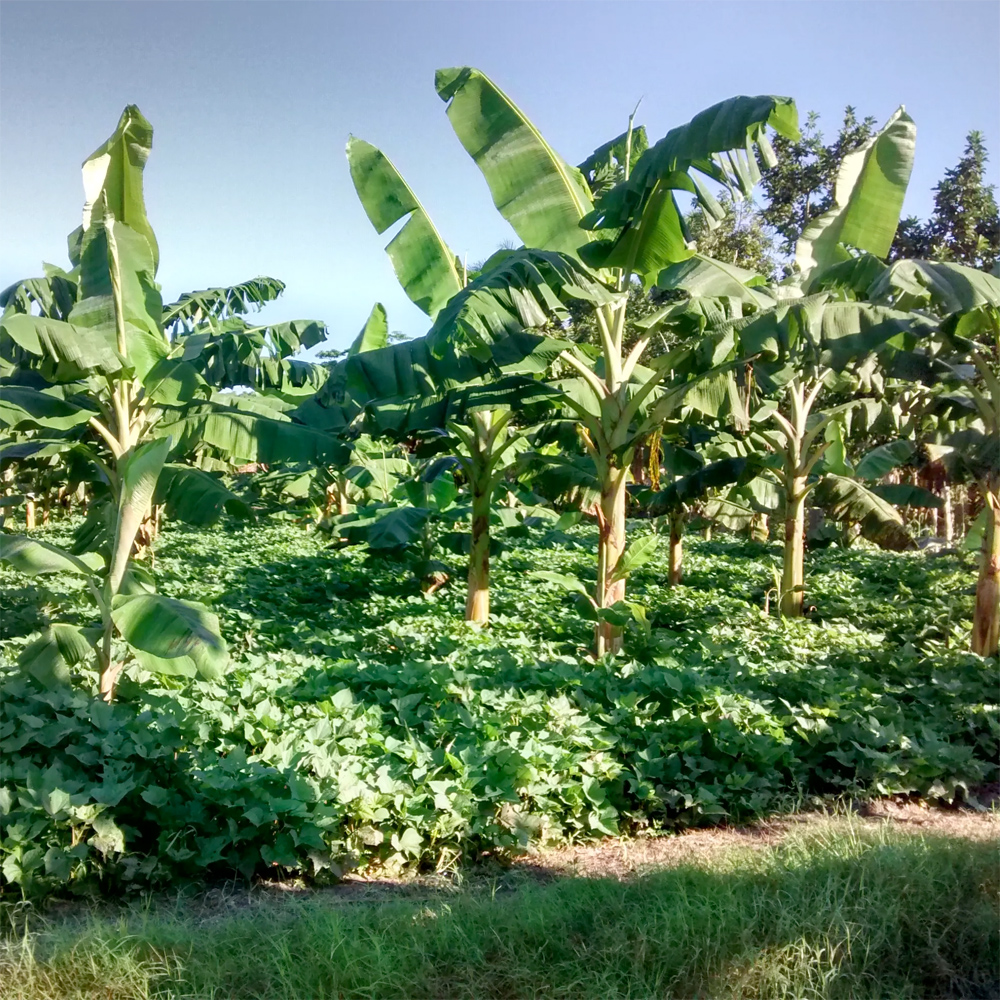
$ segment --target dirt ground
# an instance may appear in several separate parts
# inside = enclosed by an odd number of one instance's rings
[[[542,867],[556,875],[627,878],[690,861],[707,861],[721,852],[735,848],[763,848],[775,846],[793,831],[802,831],[831,821],[828,814],[809,812],[787,817],[759,821],[745,826],[692,829],[672,836],[610,839],[594,844],[566,846],[544,850],[517,860],[514,864]],[[903,830],[985,841],[1000,838],[1000,813],[995,809],[983,812],[967,809],[940,808],[922,803],[877,800],[858,805],[854,815],[866,826],[888,823]]]
[[[836,812],[806,812],[762,820],[742,826],[701,828],[673,834],[605,839],[599,842],[537,849],[509,862],[485,858],[476,865],[458,870],[398,877],[389,872],[351,873],[335,884],[320,888],[308,887],[299,880],[216,885],[191,892],[156,893],[145,901],[155,909],[176,907],[182,901],[186,917],[212,922],[252,908],[308,899],[330,906],[398,901],[429,902],[461,892],[510,893],[526,886],[571,877],[630,879],[687,862],[704,863],[734,849],[763,849],[775,846],[791,834],[847,821],[847,809]],[[854,804],[851,817],[868,828],[887,823],[900,830],[980,841],[1000,840],[1000,785],[976,791],[980,809],[950,808],[903,800],[877,800]],[[71,920],[94,907],[93,901],[51,901],[44,909],[50,918]],[[124,901],[102,903],[99,908],[113,915]]]
[[[569,877],[629,879],[690,861],[701,863],[736,848],[762,849],[775,846],[791,833],[803,832],[837,822],[837,816],[824,812],[806,812],[733,827],[722,826],[694,829],[676,834],[625,838],[609,838],[595,843],[548,847],[532,851],[506,865],[487,859],[470,870],[395,878],[386,874],[349,874],[339,884],[318,890],[305,890],[300,883],[261,883],[255,893],[271,899],[290,896],[320,896],[329,903],[382,902],[397,899],[423,900],[452,892],[485,889],[507,892],[529,884]],[[856,803],[851,815],[867,828],[887,823],[900,830],[981,841],[1000,840],[1000,787],[978,791],[978,800],[990,807],[984,810],[935,806],[919,801],[879,800]]]

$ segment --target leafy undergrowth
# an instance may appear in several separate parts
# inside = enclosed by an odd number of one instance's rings
[[[471,886],[383,904],[345,903],[322,893],[284,900],[246,898],[229,906],[200,910],[196,899],[125,908],[112,915],[99,910],[55,921],[12,911],[11,934],[0,945],[0,996],[10,1000],[239,997],[248,1000],[299,1000],[306,998],[549,998],[703,997],[925,1000],[929,997],[994,998],[1000,985],[1000,936],[996,844],[911,835],[840,820],[791,838],[775,848],[735,851],[624,882],[607,879],[559,879],[538,885],[501,876],[490,886]]]
[[[593,572],[594,533],[588,528],[523,537],[493,565],[495,621],[487,632],[464,625],[461,582],[425,598],[400,564],[325,547],[325,540],[290,522],[199,531],[169,527],[157,544],[156,572],[163,593],[206,601],[219,613],[234,656],[222,683],[176,681],[139,674],[125,678],[114,706],[97,701],[87,675],[76,688],[49,691],[3,667],[0,695],[0,851],[6,892],[112,891],[242,874],[328,878],[357,865],[448,867],[480,854],[512,851],[534,842],[717,822],[793,808],[818,796],[914,793],[949,799],[998,776],[997,665],[965,652],[973,577],[955,558],[830,549],[809,556],[811,619],[787,623],[761,612],[778,549],[731,540],[687,543],[685,585],[670,589],[652,563],[630,581],[630,597],[645,605],[650,629],[631,624],[625,655],[594,664],[584,656],[591,629],[565,592],[527,575],[540,567],[587,579]],[[71,580],[59,576],[42,585],[2,572],[4,658],[12,660],[42,616],[84,621],[85,606]]]

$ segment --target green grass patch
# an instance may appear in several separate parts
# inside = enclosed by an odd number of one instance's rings
[[[544,884],[458,890],[422,899],[378,904],[338,902],[319,893],[302,900],[262,901],[235,910],[200,911],[192,901],[132,907],[116,915],[96,911],[59,922],[19,915],[0,959],[0,997],[22,1000],[154,997],[259,1000],[341,998],[667,998],[671,997],[852,998],[994,997],[1000,984],[997,845],[902,834],[842,819],[763,851],[741,850],[625,882],[602,879],[566,879]]]

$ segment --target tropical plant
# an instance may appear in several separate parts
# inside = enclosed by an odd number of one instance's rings
[[[505,358],[506,375],[494,383],[489,374],[499,374],[496,359],[460,358],[449,341],[438,338],[435,357],[423,341],[407,342],[347,360],[349,395],[367,408],[369,429],[402,438],[433,434],[442,446],[450,438],[449,451],[462,471],[471,493],[471,525],[466,620],[485,625],[489,619],[489,565],[491,509],[494,492],[512,461],[523,435],[509,434],[514,406],[523,409],[546,394],[544,387],[528,375],[541,366],[534,356],[544,356],[541,339],[520,337],[525,346]],[[434,321],[469,284],[469,273],[441,237],[420,202],[384,153],[365,141],[352,137],[347,144],[347,156],[357,193],[377,233],[409,217],[386,248],[404,292]],[[506,288],[546,288],[540,269],[546,262],[529,262],[522,276],[514,271],[508,251],[501,251],[484,263],[482,271],[497,288],[497,273],[512,275]],[[517,314],[508,311],[507,325],[520,322]]]
[[[751,415],[751,424],[776,423],[775,430],[757,430],[758,441],[780,458],[771,486],[784,523],[784,555],[780,589],[782,614],[800,616],[803,608],[805,512],[806,500],[821,481],[812,474],[821,461],[824,474],[820,493],[836,518],[861,521],[880,541],[895,546],[910,544],[901,519],[890,505],[852,478],[845,462],[844,416],[857,405],[856,378],[866,378],[855,359],[869,359],[869,374],[877,352],[926,330],[926,324],[908,312],[859,300],[843,290],[885,268],[879,261],[890,249],[913,160],[916,127],[901,108],[878,134],[843,159],[834,187],[831,207],[810,221],[796,244],[797,274],[783,284],[765,287],[758,277],[704,259],[663,270],[658,285],[686,292],[687,300],[664,309],[663,322],[698,321],[714,332],[722,357],[732,354],[751,367],[753,382],[770,398]],[[815,409],[823,391],[849,398],[820,412]],[[749,317],[732,316],[734,300]],[[845,370],[854,363],[855,376],[845,378]],[[848,245],[865,254],[853,259]]]
[[[4,294],[5,309],[0,330],[4,422],[12,431],[78,431],[73,437],[56,438],[50,445],[84,456],[98,471],[107,502],[93,506],[71,552],[26,536],[2,535],[0,558],[30,575],[69,571],[83,577],[100,613],[100,626],[92,629],[66,623],[52,624],[22,655],[22,667],[38,676],[65,681],[72,666],[96,655],[101,695],[110,701],[129,654],[145,669],[167,674],[218,676],[229,657],[215,617],[205,606],[156,594],[149,575],[133,564],[133,548],[142,522],[157,497],[171,512],[205,524],[225,508],[246,514],[245,506],[216,478],[199,469],[167,460],[202,450],[229,461],[266,461],[271,457],[316,459],[334,454],[338,445],[326,435],[293,425],[266,397],[251,393],[219,393],[212,388],[240,384],[293,392],[311,376],[283,359],[287,353],[322,339],[322,325],[303,322],[251,329],[237,314],[281,289],[270,279],[189,295],[165,310],[155,278],[159,250],[144,207],[142,173],[151,148],[153,129],[135,106],[128,106],[111,138],[84,162],[84,222],[69,238],[72,272],[47,267],[46,278],[22,282]]]
[[[918,309],[938,319],[938,351],[927,351],[922,359],[928,377],[935,376],[953,387],[940,403],[952,413],[965,419],[935,449],[937,456],[945,460],[955,478],[966,474],[976,482],[984,504],[984,523],[981,564],[976,589],[977,596],[971,643],[973,651],[986,656],[997,655],[1000,644],[1000,279],[960,264],[923,261],[898,261],[878,277],[867,292],[872,300],[889,302],[895,307]]]
[[[759,177],[755,146],[768,166],[775,161],[764,129],[769,125],[790,138],[797,136],[795,103],[782,97],[735,98],[712,107],[670,133],[632,162],[629,133],[625,133],[622,179],[594,202],[587,180],[553,150],[514,104],[481,72],[467,67],[438,71],[435,85],[458,137],[484,174],[495,204],[527,247],[564,254],[567,261],[583,261],[589,281],[608,289],[594,305],[601,344],[597,351],[576,344],[565,347],[557,357],[570,376],[559,380],[561,404],[574,415],[600,480],[598,576],[595,597],[598,608],[608,608],[624,598],[625,580],[618,567],[625,551],[625,489],[634,445],[681,405],[701,407],[714,414],[721,403],[717,378],[709,390],[696,377],[662,395],[657,390],[680,365],[678,356],[657,359],[648,369],[638,363],[656,330],[651,326],[626,355],[623,346],[630,286],[638,278],[648,288],[664,266],[693,256],[675,191],[693,193],[710,218],[719,219],[725,211],[700,177],[720,183],[746,197]],[[451,300],[428,335],[432,345],[457,335],[466,350],[482,358],[498,348],[508,330],[481,319],[483,289],[474,282]],[[601,620],[596,631],[596,653],[619,649],[622,632],[611,620]],[[565,284],[549,287],[542,301],[546,306],[570,289]]]

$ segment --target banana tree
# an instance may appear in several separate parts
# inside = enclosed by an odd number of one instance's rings
[[[598,351],[572,344],[559,353],[559,362],[571,376],[560,380],[562,402],[579,422],[581,437],[597,468],[600,484],[598,574],[595,598],[599,608],[609,607],[624,598],[625,580],[617,568],[625,550],[625,494],[634,445],[682,402],[683,391],[657,399],[658,388],[671,376],[676,358],[645,368],[638,363],[656,330],[651,327],[626,354],[623,344],[630,285],[637,277],[647,288],[665,265],[692,257],[675,191],[693,193],[711,220],[720,218],[723,210],[704,182],[709,179],[747,195],[759,176],[756,153],[769,165],[775,160],[764,130],[768,126],[791,138],[797,135],[797,117],[793,101],[777,97],[737,98],[717,104],[669,134],[632,161],[632,123],[624,138],[623,179],[594,202],[582,171],[565,163],[512,101],[478,70],[467,67],[438,71],[435,85],[458,137],[484,174],[496,206],[527,246],[562,253],[587,265],[592,279],[603,283],[608,293],[594,308],[601,340]],[[505,331],[469,319],[476,308],[472,294],[463,290],[439,316],[428,338],[459,336],[462,347],[481,357],[498,346]],[[611,621],[601,620],[596,633],[597,654],[620,648],[620,632]]]
[[[985,505],[985,526],[971,642],[972,651],[985,656],[997,655],[1000,642],[1000,279],[962,265],[924,261],[898,261],[877,278],[867,292],[872,299],[887,302],[898,308],[913,308],[938,319],[938,349],[928,349],[924,355],[927,371],[944,370],[944,383],[952,388],[945,400],[954,412],[965,415],[964,425],[939,444],[937,453],[958,471],[960,467],[976,481]]]
[[[539,337],[530,341],[531,350],[522,349],[505,359],[509,377],[494,385],[488,385],[490,371],[497,372],[496,358],[459,358],[449,346],[449,338],[438,338],[436,359],[420,344],[405,344],[350,359],[346,365],[354,399],[368,406],[369,424],[398,437],[430,432],[449,434],[453,443],[450,449],[465,474],[471,493],[471,545],[467,584],[466,620],[484,625],[489,620],[489,564],[491,504],[494,490],[507,469],[520,436],[508,434],[513,414],[511,404],[522,407],[538,395],[539,387],[532,378],[509,378],[511,363],[521,373],[538,368],[538,362],[524,359],[543,353]],[[409,298],[433,320],[470,284],[468,272],[437,231],[425,209],[387,156],[374,146],[353,136],[346,146],[352,180],[369,219],[379,234],[406,217],[406,221],[386,248],[398,279]],[[484,265],[485,272],[506,259],[502,252]],[[548,312],[535,311],[531,325],[547,318]],[[544,278],[534,286],[549,292]],[[505,291],[523,284],[517,277]],[[520,315],[514,322],[518,330],[522,327]]]
[[[96,631],[56,623],[24,651],[21,666],[41,677],[64,679],[72,665],[95,656],[101,696],[111,701],[129,653],[145,669],[167,674],[217,676],[229,657],[215,616],[201,605],[155,594],[150,577],[131,561],[136,536],[160,484],[174,507],[202,513],[210,504],[238,506],[239,502],[219,481],[197,469],[167,461],[206,445],[235,460],[256,460],[272,454],[325,457],[337,448],[329,437],[294,425],[277,411],[261,413],[241,403],[241,397],[221,398],[210,383],[213,367],[203,350],[234,334],[230,325],[221,334],[210,315],[210,329],[169,338],[164,326],[164,307],[155,279],[159,251],[143,205],[142,171],[151,149],[152,129],[135,106],[127,107],[112,137],[83,163],[85,201],[82,224],[69,238],[72,272],[49,269],[45,279],[24,282],[8,293],[0,329],[0,374],[3,378],[4,422],[11,430],[78,431],[71,449],[86,456],[98,468],[111,500],[71,552],[26,536],[5,535],[0,538],[0,558],[27,574],[67,572],[83,575],[101,616]],[[291,333],[300,344],[323,335],[318,323],[310,334],[302,326]],[[272,380],[284,377],[280,365],[261,364]],[[256,350],[262,362],[274,345],[273,339]],[[193,316],[188,306],[180,304],[174,314]]]
[[[360,425],[373,434],[407,442],[432,441],[437,452],[446,452],[463,473],[471,494],[471,537],[467,583],[466,620],[486,625],[489,618],[489,571],[490,529],[494,494],[521,445],[524,431],[510,432],[515,409],[520,421],[529,420],[533,408],[544,406],[552,391],[530,374],[538,361],[533,360],[525,367],[512,360],[511,369],[491,379],[489,370],[473,359],[452,354],[436,359],[423,338],[348,358],[346,367],[348,395],[365,409]],[[530,354],[540,338],[534,337],[514,355]]]
[[[889,253],[913,160],[916,127],[901,108],[872,140],[844,159],[835,187],[834,206],[806,229],[796,249],[799,272],[783,284],[766,286],[760,277],[701,258],[664,268],[657,277],[660,287],[683,291],[687,299],[664,310],[664,321],[696,323],[715,334],[722,356],[728,351],[745,363],[757,387],[772,397],[753,416],[754,424],[775,424],[774,430],[758,431],[768,449],[780,457],[777,483],[784,524],[784,553],[781,586],[781,611],[788,616],[801,616],[803,603],[805,503],[818,482],[813,472],[822,460],[829,502],[856,516],[861,510],[885,532],[887,540],[902,541],[901,520],[888,504],[852,480],[844,461],[843,420],[858,403],[852,382],[842,374],[860,358],[869,358],[895,340],[897,347],[912,346],[930,327],[912,313],[859,300],[852,289],[886,267],[877,258]],[[820,411],[816,407],[824,390],[847,400]],[[865,253],[856,259],[848,247]]]

